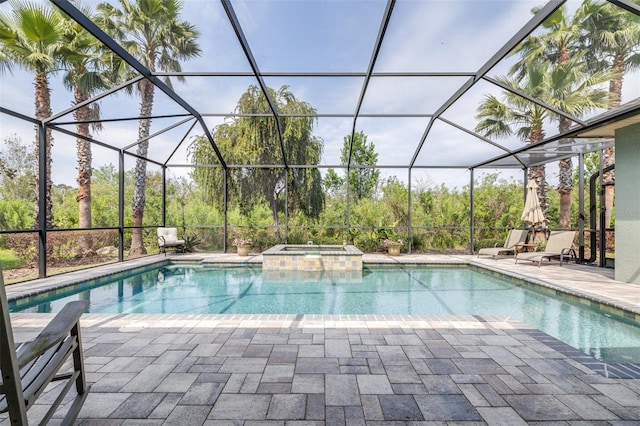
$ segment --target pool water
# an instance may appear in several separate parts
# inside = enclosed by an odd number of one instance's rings
[[[366,267],[361,275],[346,276],[329,272],[303,273],[293,271],[270,273],[259,268],[234,267],[230,268],[173,265],[153,269],[95,287],[90,282],[76,287],[75,294],[59,295],[57,299],[43,295],[31,300],[13,302],[10,310],[28,312],[57,312],[70,300],[90,300],[89,313],[135,313],[346,314],[498,315],[512,317],[532,325],[546,333],[605,362],[640,362],[640,328],[630,322],[612,317],[602,311],[541,293],[506,277],[469,267]]]

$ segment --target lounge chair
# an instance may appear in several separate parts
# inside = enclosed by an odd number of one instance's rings
[[[543,259],[551,260],[552,257],[559,257],[561,266],[566,257],[570,256],[575,257],[575,252],[572,247],[572,245],[576,235],[576,231],[556,231],[550,233],[545,250],[541,252],[529,252],[517,254],[515,262],[519,260],[527,260],[538,263],[539,268]]]
[[[524,243],[526,239],[528,232],[527,230],[511,229],[508,234],[506,239],[502,247],[481,248],[478,252],[478,258],[481,255],[489,255],[494,258],[500,254],[515,255],[515,245],[519,243]]]
[[[58,386],[49,391],[57,393],[56,399],[47,396],[47,400],[53,400],[52,404],[41,420],[41,424],[47,424],[62,402],[67,403],[69,407],[62,424],[69,425],[74,422],[90,390],[86,383],[79,323],[79,318],[89,305],[89,301],[74,301],[67,304],[40,333],[34,340],[25,343],[16,349],[8,309],[8,302],[0,267],[0,368],[1,372],[0,383],[0,412],[9,412],[10,424],[21,425],[28,425],[27,412],[50,382],[62,380],[67,381],[62,385]],[[72,402],[64,398],[75,383],[77,394]],[[73,363],[67,363],[71,358]]]
[[[185,239],[178,239],[177,228],[162,228],[157,228],[158,244],[160,251],[166,254],[166,250],[169,248],[172,248],[178,251],[184,252],[185,248]]]

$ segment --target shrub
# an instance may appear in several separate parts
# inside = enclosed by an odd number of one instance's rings
[[[37,256],[38,238],[36,233],[23,233],[19,234],[9,234],[5,235],[6,246],[17,256],[20,261],[27,265],[35,265],[37,262]]]

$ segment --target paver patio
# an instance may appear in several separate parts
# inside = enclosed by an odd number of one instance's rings
[[[182,424],[187,425],[261,425],[492,424],[640,424],[640,380],[607,378],[584,365],[574,350],[519,321],[495,316],[315,315],[183,315],[86,314],[81,318],[87,378],[92,387],[77,424],[122,425]],[[612,281],[609,271],[598,268],[514,265],[512,259],[480,260],[493,268],[547,280],[551,285],[566,286],[587,293],[589,280],[595,290],[589,297],[603,299],[624,298],[633,306],[638,287]],[[13,314],[16,340],[23,341],[34,335],[51,315]],[[431,260],[477,262],[469,256],[430,256]],[[28,412],[33,421],[45,412],[46,405],[36,405]],[[37,404],[48,404],[46,394]],[[401,260],[410,261],[414,256],[401,256]],[[398,261],[381,255],[383,261]],[[0,424],[8,424],[5,414]]]

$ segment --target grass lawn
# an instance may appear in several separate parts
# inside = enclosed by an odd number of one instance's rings
[[[18,268],[26,264],[18,258],[11,250],[0,249],[0,263],[3,269],[11,269]]]

